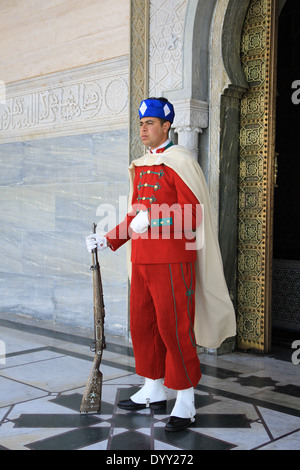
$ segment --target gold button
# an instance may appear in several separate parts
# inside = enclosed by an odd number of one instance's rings
[[[144,187],[147,187],[149,185],[146,183],[145,182]]]
[[[145,200],[147,198],[143,197],[142,200]]]
[[[155,184],[154,189],[157,190],[158,188],[157,184],[156,186]]]
[[[150,174],[150,170],[149,171],[148,169],[147,174]]]

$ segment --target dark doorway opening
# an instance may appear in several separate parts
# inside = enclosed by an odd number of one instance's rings
[[[276,148],[278,163],[277,187],[275,188],[274,209],[274,233],[272,305],[272,349],[279,345],[291,348],[292,342],[300,338],[300,227],[299,216],[300,194],[300,72],[300,0],[287,0],[282,10],[279,18],[278,39],[277,101],[276,120]]]

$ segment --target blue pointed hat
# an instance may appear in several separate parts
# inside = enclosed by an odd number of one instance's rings
[[[163,100],[148,98],[150,99],[143,100],[139,109],[139,113],[140,119],[146,117],[155,117],[160,118],[173,123],[175,115],[174,108],[172,104]]]

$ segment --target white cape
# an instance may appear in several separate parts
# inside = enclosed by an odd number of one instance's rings
[[[218,348],[225,339],[236,335],[236,322],[235,313],[225,280],[222,261],[217,234],[213,219],[209,194],[206,182],[202,171],[198,163],[189,151],[183,147],[174,145],[161,154],[148,154],[132,162],[129,168],[130,184],[129,204],[131,204],[135,171],[136,166],[151,166],[157,164],[164,164],[174,170],[192,191],[204,208],[204,218],[196,232],[197,246],[197,260],[195,265],[196,271],[196,288],[195,297],[196,304],[194,329],[198,345],[208,348]],[[128,244],[128,260],[130,260],[131,246],[131,240]],[[129,265],[129,277],[131,272]]]

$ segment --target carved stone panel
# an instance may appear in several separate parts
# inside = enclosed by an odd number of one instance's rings
[[[131,0],[130,7],[131,27],[130,36],[130,93],[129,116],[129,157],[131,161],[139,157],[143,154],[145,149],[139,137],[139,124],[138,111],[141,101],[148,97],[148,83],[149,55],[149,26],[150,0]]]
[[[4,143],[16,141],[30,140],[36,138],[61,136],[105,131],[128,126],[128,56],[100,63],[56,73],[7,85],[5,89],[5,101],[0,106],[0,142]]]

